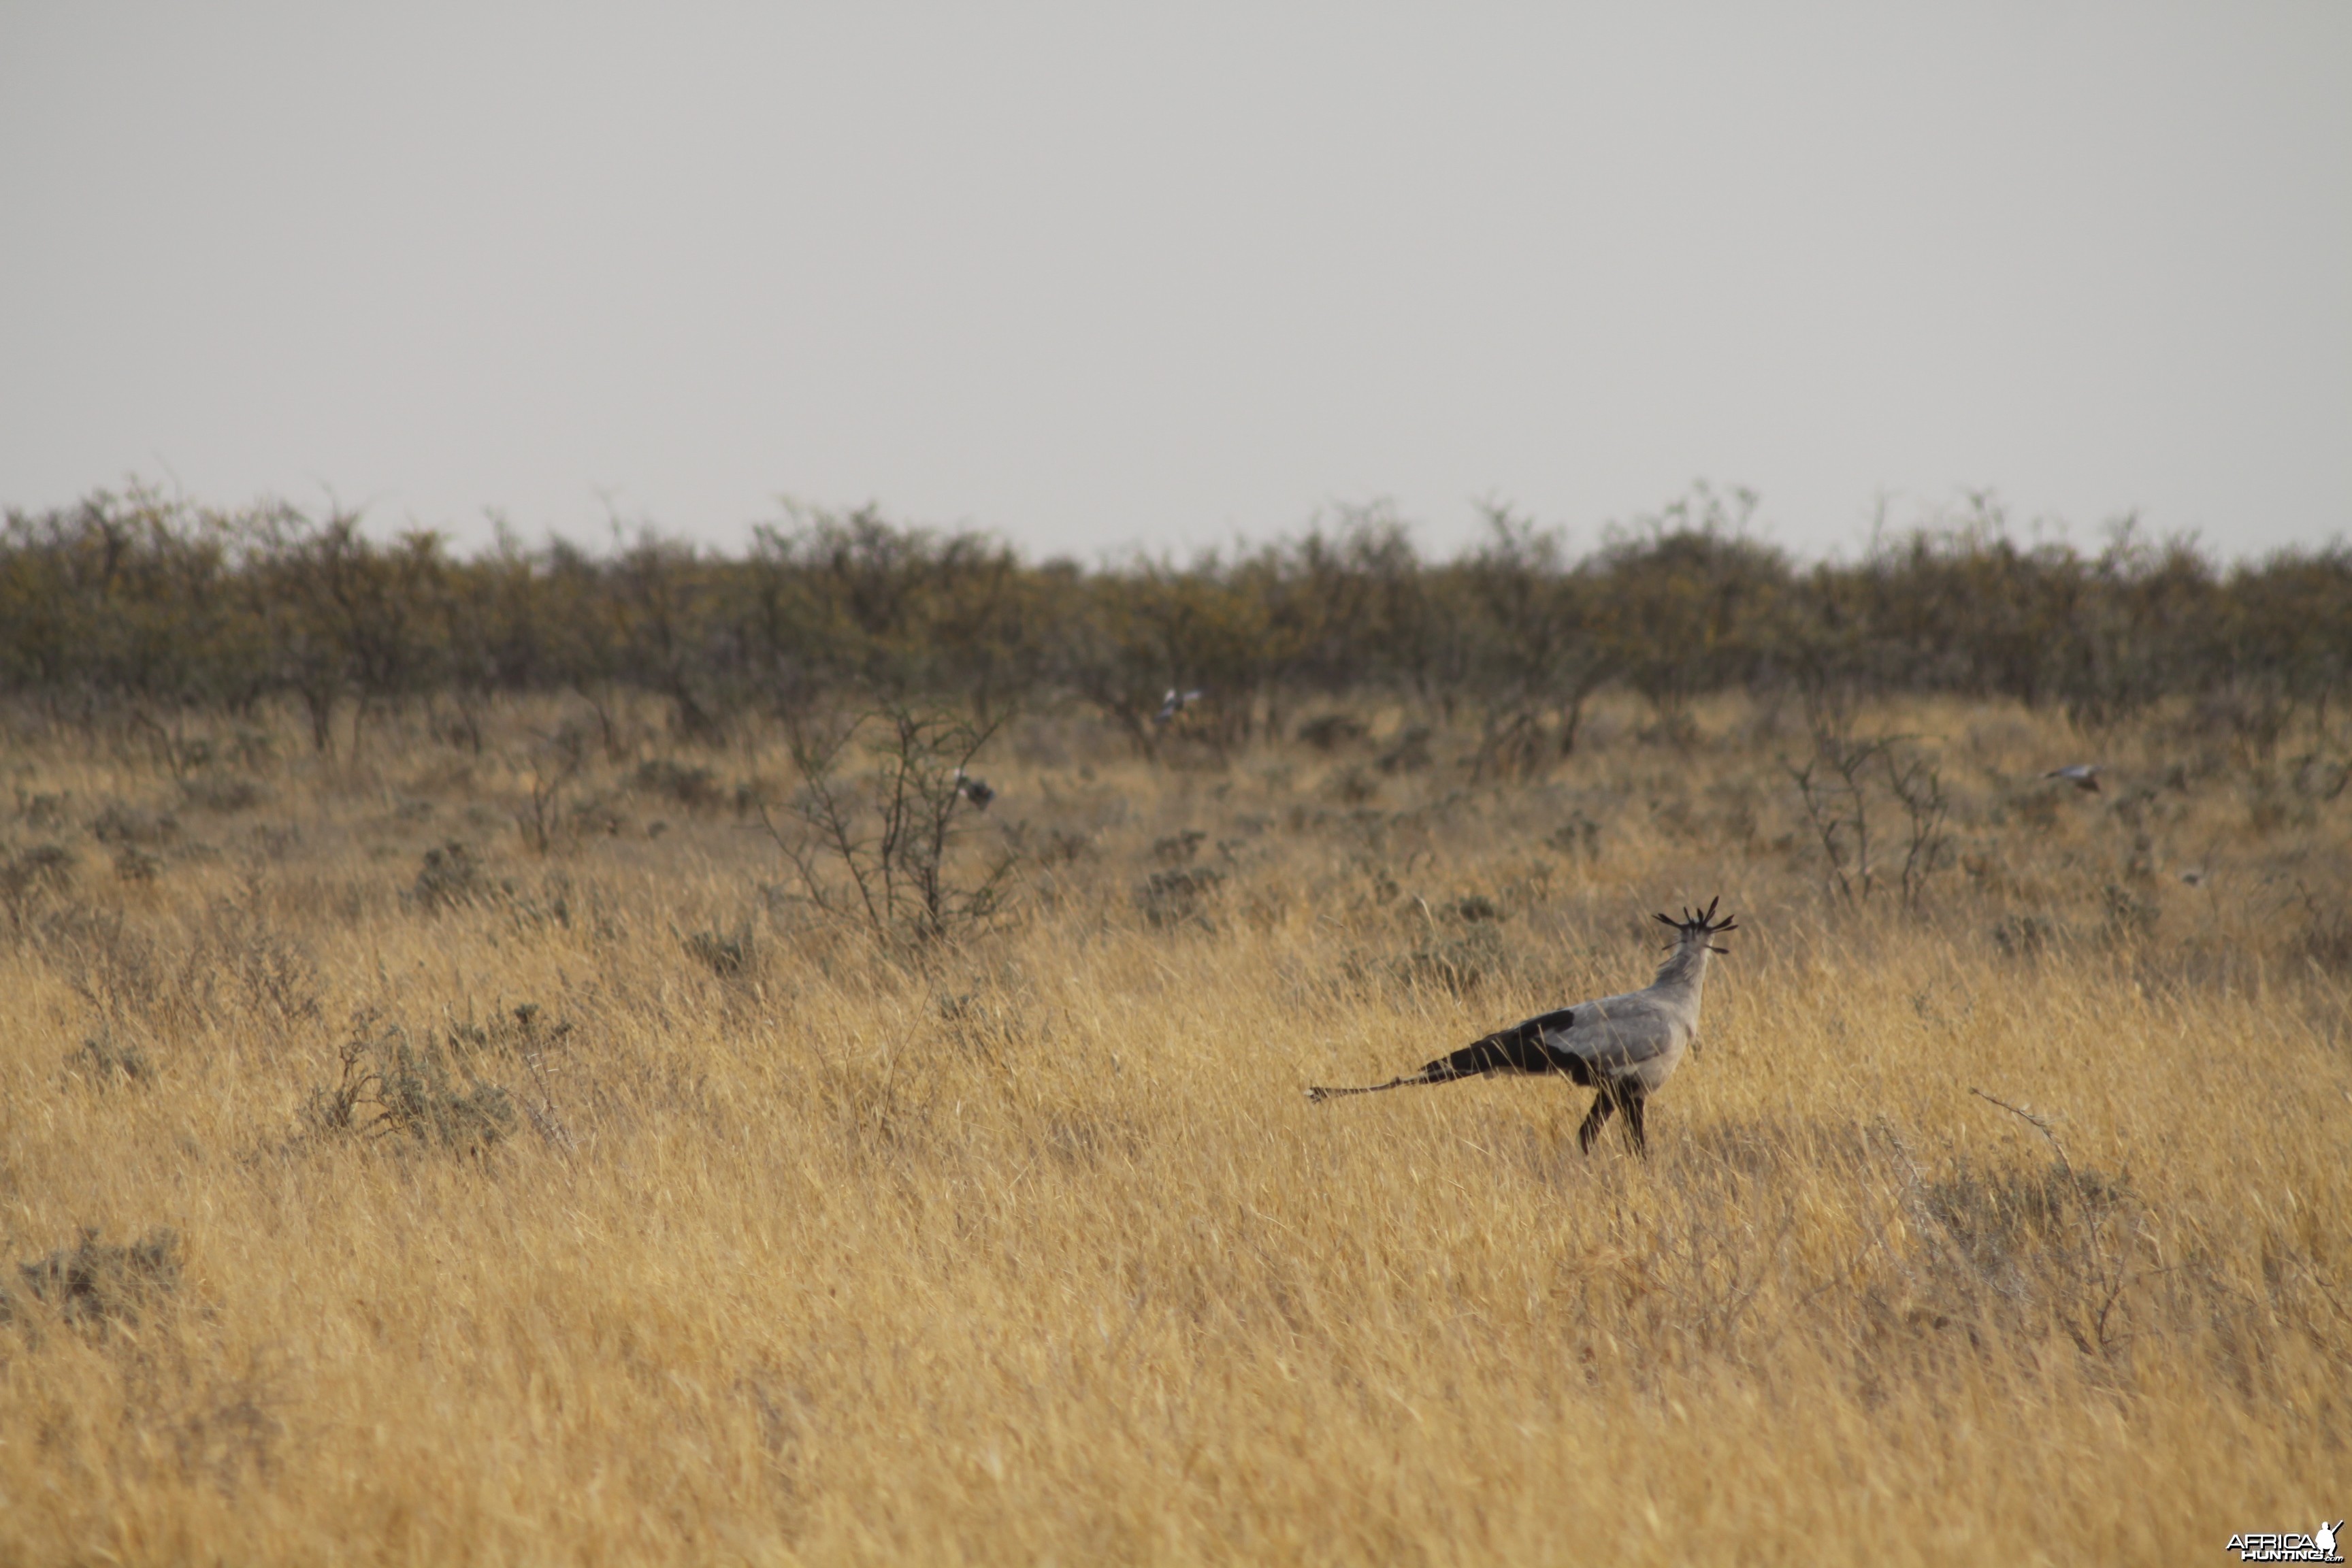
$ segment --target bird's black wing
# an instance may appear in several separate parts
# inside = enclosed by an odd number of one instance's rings
[[[1547,1034],[1565,1034],[1574,1022],[1574,1009],[1561,1009],[1535,1017],[1485,1037],[1462,1049],[1426,1064],[1422,1070],[1422,1081],[1435,1083],[1461,1078],[1499,1072],[1535,1074],[1564,1072],[1580,1084],[1591,1081],[1590,1068],[1579,1055],[1547,1044]]]

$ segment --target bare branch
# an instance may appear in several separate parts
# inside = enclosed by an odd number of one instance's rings
[[[2034,1127],[2049,1141],[2070,1181],[2074,1178],[2074,1171],[2064,1148],[2048,1121],[2042,1118],[1980,1089],[1971,1087],[1970,1093],[2022,1119]]]

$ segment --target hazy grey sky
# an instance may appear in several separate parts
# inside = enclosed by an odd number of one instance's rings
[[[1977,486],[2089,536],[2125,509],[2233,552],[2352,532],[2352,5],[1339,6],[111,5],[5,0],[0,19],[0,503],[44,507],[138,473],[210,502],[342,498],[386,531],[416,522],[478,543],[493,506],[526,533],[597,537],[607,510],[731,548],[785,496],[999,531],[1036,552],[1175,548],[1295,530],[1329,506],[1390,498],[1436,549],[1467,534],[1477,498],[1505,499],[1585,541],[1703,478],[1759,489],[1769,535],[1802,551],[1855,547],[1882,492],[1900,517]]]

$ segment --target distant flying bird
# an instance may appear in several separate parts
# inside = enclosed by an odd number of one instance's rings
[[[2053,770],[2042,776],[2046,778],[2063,779],[2073,784],[2079,791],[2097,792],[2101,789],[2096,777],[2103,770],[2102,764],[2086,764],[2077,763]]]
[[[956,776],[956,791],[978,809],[985,811],[998,792],[983,781],[968,775],[960,768]]]
[[[1496,1073],[1563,1074],[1574,1084],[1595,1088],[1599,1092],[1578,1131],[1579,1149],[1587,1152],[1612,1112],[1624,1110],[1629,1139],[1645,1155],[1645,1100],[1663,1087],[1698,1033],[1701,994],[1709,953],[1727,952],[1712,946],[1712,937],[1737,929],[1734,919],[1713,920],[1719,898],[1698,914],[1686,910],[1681,921],[1658,913],[1655,919],[1677,930],[1677,941],[1651,984],[1643,990],[1581,1004],[1531,1018],[1383,1084],[1355,1088],[1308,1088],[1309,1101]]]
[[[1154,718],[1154,722],[1163,725],[1171,721],[1186,708],[1199,701],[1206,693],[1200,689],[1180,691],[1171,688],[1167,691],[1162,704]]]

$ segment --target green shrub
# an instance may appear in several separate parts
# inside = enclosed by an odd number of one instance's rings
[[[157,1229],[127,1245],[107,1244],[97,1228],[85,1226],[75,1244],[19,1265],[18,1274],[26,1296],[54,1310],[68,1325],[103,1333],[116,1323],[134,1323],[176,1289],[182,1271],[179,1237],[173,1229]],[[18,1310],[5,1291],[0,1293],[0,1321],[17,1315]]]
[[[363,1026],[339,1052],[340,1073],[335,1083],[313,1087],[301,1111],[305,1132],[314,1140],[347,1136],[393,1141],[436,1152],[480,1154],[512,1132],[520,1119],[513,1099],[504,1087],[478,1077],[469,1060],[459,1059],[453,1073],[449,1051],[436,1039],[416,1044],[396,1026],[373,1031]]]

